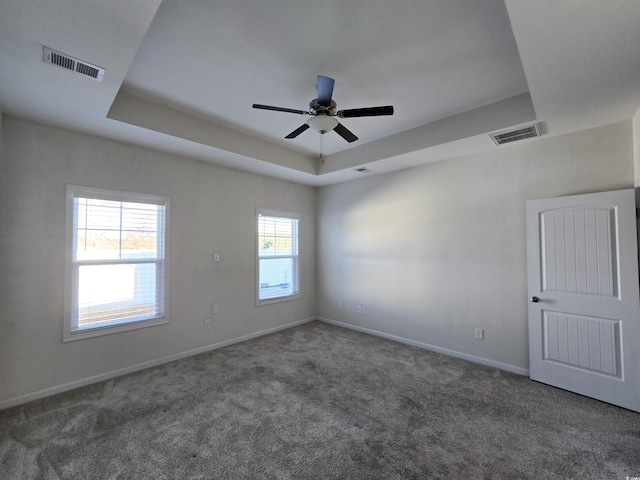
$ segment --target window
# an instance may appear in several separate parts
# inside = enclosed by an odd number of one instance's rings
[[[298,238],[298,230],[299,216],[295,214],[258,209],[257,218],[257,305],[299,298]]]
[[[166,323],[165,289],[167,274],[166,258],[169,204],[168,197],[155,196],[68,185],[67,190],[67,266],[64,341],[72,340],[148,326]]]

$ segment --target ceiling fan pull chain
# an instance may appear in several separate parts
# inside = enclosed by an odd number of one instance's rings
[[[324,148],[324,134],[321,134],[320,137],[320,160],[322,165],[324,165],[324,158],[323,154]]]

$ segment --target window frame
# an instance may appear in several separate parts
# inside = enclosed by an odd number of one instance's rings
[[[299,299],[301,297],[300,278],[300,214],[294,212],[290,212],[261,208],[257,208],[255,218],[255,245],[256,267],[256,306],[259,306],[283,302]],[[294,265],[292,275],[292,280],[295,286],[295,292],[292,294],[260,299],[260,227],[260,216],[292,219],[296,221],[295,244],[295,254],[270,257],[268,258],[292,258]]]
[[[168,323],[169,299],[169,241],[170,197],[166,196],[137,193],[110,189],[73,185],[66,185],[65,257],[65,288],[63,342],[65,342],[139,329]],[[101,260],[91,261],[75,261],[76,238],[77,226],[74,222],[75,218],[75,198],[85,198],[157,205],[164,205],[164,238],[157,241],[163,241],[163,253],[162,258],[155,257],[151,259],[122,259],[105,262]],[[163,270],[156,277],[162,281],[160,299],[162,307],[162,315],[155,317],[135,320],[129,319],[116,319],[109,323],[91,327],[77,328],[77,312],[75,308],[78,291],[78,274],[80,265],[152,263],[160,264]]]

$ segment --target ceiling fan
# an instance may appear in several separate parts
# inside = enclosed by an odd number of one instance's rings
[[[322,134],[333,130],[350,143],[359,140],[357,136],[337,121],[334,117],[348,118],[374,116],[393,115],[394,106],[385,106],[361,108],[336,111],[336,102],[332,100],[332,96],[335,80],[327,76],[317,75],[317,97],[310,102],[308,111],[258,104],[253,104],[253,108],[313,116],[308,121],[289,134],[284,138],[293,139],[311,127]]]

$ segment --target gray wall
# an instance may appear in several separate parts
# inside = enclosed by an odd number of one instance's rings
[[[640,107],[634,116],[632,120],[633,136],[633,149],[634,163],[635,181],[634,183],[636,187],[640,186]]]
[[[458,159],[373,177],[355,182],[322,188],[318,197],[318,313],[323,318],[407,340],[522,373],[528,370],[528,352],[525,235],[525,204],[526,200],[634,187],[632,126],[630,121],[588,131],[496,149],[493,153]],[[474,340],[475,327],[485,329],[485,340]],[[366,306],[366,315],[356,312],[358,303]]]
[[[22,401],[106,375],[207,347],[217,343],[314,317],[316,306],[315,263],[315,189],[77,133],[44,126],[5,116],[2,125],[4,156],[0,180],[0,306],[0,406]],[[64,292],[65,212],[65,184],[73,184],[171,196],[170,249],[170,324],[66,343],[62,342]],[[301,300],[255,307],[255,207],[299,212],[301,216]],[[204,318],[213,317],[213,328],[203,330]],[[213,263],[213,252],[221,252],[221,263]],[[212,317],[213,304],[219,304],[220,313]]]
[[[528,368],[525,244],[525,200],[631,187],[635,183],[632,121],[569,135],[501,148],[492,153],[457,159],[316,190],[312,188],[219,167],[189,159],[44,126],[6,116],[2,118],[0,180],[0,408],[73,386],[314,317],[321,317],[520,372]],[[65,187],[68,183],[171,196],[170,324],[68,343],[62,343],[63,301]],[[255,307],[254,215],[256,206],[301,212],[302,300]],[[221,305],[211,330],[203,330],[203,319],[210,317],[213,304]],[[485,341],[473,340],[473,329],[485,328]],[[366,315],[356,313],[356,304],[366,305]],[[213,252],[221,252],[222,262],[213,263]]]

